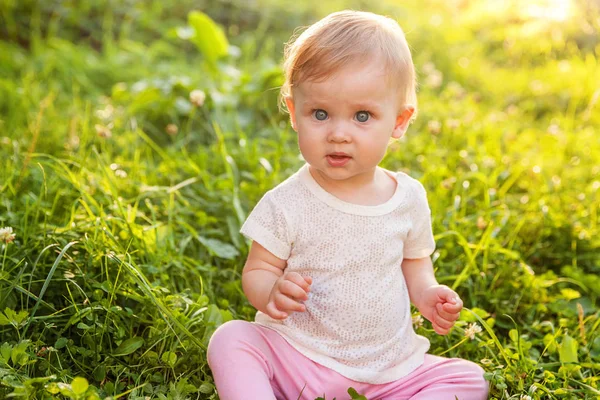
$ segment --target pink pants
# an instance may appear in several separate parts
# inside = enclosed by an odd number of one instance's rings
[[[328,400],[349,400],[348,388],[352,387],[371,400],[387,399],[440,400],[487,400],[488,384],[483,377],[483,370],[477,364],[461,359],[450,359],[426,354],[424,364],[408,375],[396,381],[384,384],[361,383],[347,378],[332,370],[310,360],[292,347],[275,331],[260,325],[240,320],[232,320],[217,328],[210,341],[208,351],[208,362],[213,374],[220,400],[295,400],[299,399],[314,400],[318,397],[324,397]]]

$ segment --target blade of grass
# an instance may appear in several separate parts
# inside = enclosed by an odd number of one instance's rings
[[[24,337],[32,321],[44,295],[55,272],[59,264],[67,250],[79,241],[74,241],[67,244],[63,249],[55,261],[46,279],[38,297],[38,299],[31,312],[27,323],[22,332],[22,337]]]

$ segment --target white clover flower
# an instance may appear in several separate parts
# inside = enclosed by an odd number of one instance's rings
[[[468,337],[472,340],[474,340],[476,334],[481,332],[482,328],[476,323],[472,323],[470,324],[469,324],[464,333],[465,337]]]
[[[424,321],[423,317],[420,315],[416,315],[412,317],[412,322],[414,326],[415,329],[417,329],[421,327],[423,325]]]
[[[11,227],[2,227],[4,228],[0,228],[0,242],[8,243],[13,242],[16,236],[14,232],[13,234],[13,228]]]
[[[529,393],[533,394],[538,388],[536,385],[531,385],[529,389]]]
[[[430,87],[435,88],[437,88],[441,86],[443,82],[443,73],[437,70],[435,70],[428,74],[428,75],[425,80],[425,84]]]
[[[203,105],[206,97],[205,93],[201,90],[198,89],[194,90],[190,93],[190,100],[195,106],[200,107]]]
[[[112,133],[110,129],[110,128],[104,126],[99,124],[97,124],[95,125],[95,129],[96,131],[98,136],[104,138],[110,138],[112,137]]]
[[[177,134],[178,132],[178,126],[175,124],[171,124],[173,123],[166,125],[166,132],[171,136],[173,136]]]
[[[441,131],[441,127],[442,127],[440,122],[436,120],[430,120],[428,123],[428,128],[429,132],[435,135],[439,134]]]

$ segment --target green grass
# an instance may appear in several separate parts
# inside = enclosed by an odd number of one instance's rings
[[[0,227],[12,226],[17,239],[0,247],[0,395],[33,398],[218,398],[206,360],[206,345],[215,327],[232,318],[252,320],[255,312],[243,295],[239,278],[249,245],[237,230],[262,194],[301,166],[294,135],[277,106],[277,87],[283,83],[279,64],[283,45],[297,25],[306,25],[333,10],[364,7],[357,1],[328,3],[262,0],[254,2],[188,1],[77,2],[77,7],[31,0],[0,3]],[[484,12],[480,2],[436,2],[432,0],[414,6],[388,1],[371,10],[396,16],[406,31],[420,76],[419,116],[405,138],[391,146],[383,166],[408,172],[427,187],[438,248],[433,257],[439,281],[457,289],[468,308],[454,330],[446,337],[436,335],[427,322],[417,331],[431,339],[433,354],[470,359],[482,365],[491,384],[491,398],[600,399],[600,277],[600,140],[596,131],[600,123],[600,12],[595,2],[578,1],[580,11],[565,23],[540,20],[513,12]],[[214,65],[191,41],[178,38],[176,27],[184,27],[195,5],[220,22],[234,51]],[[201,88],[207,97],[201,108],[189,103],[189,92]],[[483,327],[472,340],[464,335],[471,322]]]

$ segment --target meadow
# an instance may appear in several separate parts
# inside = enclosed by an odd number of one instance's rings
[[[419,115],[405,137],[392,144],[382,165],[388,169],[401,170],[420,180],[428,191],[437,247],[433,257],[438,280],[459,292],[466,307],[449,336],[439,336],[415,314],[416,331],[430,339],[432,354],[471,359],[484,367],[493,399],[600,399],[600,135],[600,2],[592,0],[566,2],[466,0],[405,2],[386,0],[373,5],[363,1],[217,0],[0,1],[0,398],[129,399],[219,399],[205,357],[210,334],[223,322],[233,319],[253,320],[255,312],[245,298],[239,282],[249,244],[238,229],[261,196],[303,165],[287,115],[278,109],[278,89],[282,82],[282,47],[297,26],[307,25],[332,11],[349,8],[379,12],[397,18],[407,34],[419,76]],[[542,3],[571,4],[562,13]]]

